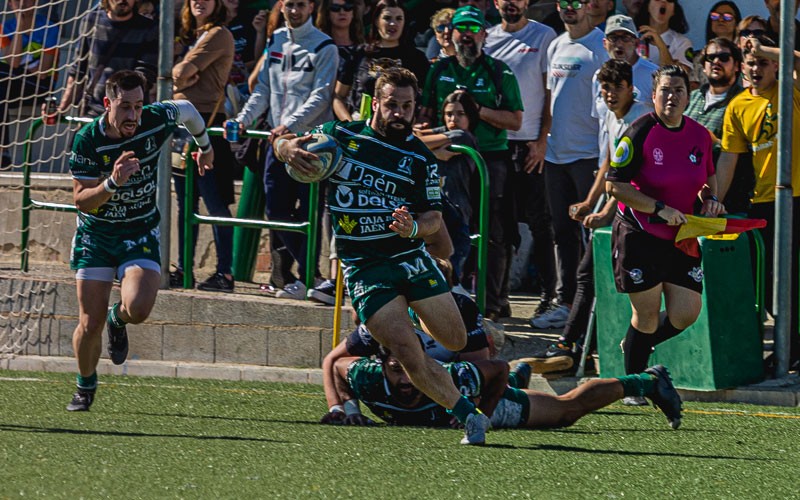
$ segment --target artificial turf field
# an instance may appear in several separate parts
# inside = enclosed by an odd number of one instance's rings
[[[582,419],[573,427],[559,431],[506,430],[490,432],[487,447],[458,446],[461,431],[380,426],[368,428],[322,426],[316,422],[326,409],[321,386],[102,376],[94,406],[89,413],[68,413],[64,408],[74,390],[72,375],[62,374],[0,371],[0,498],[412,498],[417,499],[440,498],[730,498],[787,499],[800,497],[800,409],[743,405],[686,403],[682,428],[672,432],[662,414],[653,408],[628,408],[618,403]]]

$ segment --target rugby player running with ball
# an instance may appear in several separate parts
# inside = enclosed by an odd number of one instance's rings
[[[395,355],[405,369],[414,385],[433,400],[450,411],[466,427],[462,444],[483,445],[490,420],[468,399],[462,396],[445,369],[424,353],[408,316],[409,306],[417,313],[425,330],[448,350],[459,351],[466,343],[466,330],[446,281],[431,257],[425,250],[422,238],[436,232],[442,223],[438,168],[435,157],[412,132],[418,83],[414,74],[404,68],[386,70],[376,79],[372,121],[339,122],[334,121],[323,124],[315,130],[335,137],[343,150],[342,165],[332,177],[328,198],[339,258],[345,266],[344,274],[354,309],[375,338]],[[302,172],[314,172],[310,162],[317,157],[302,148],[303,143],[312,140],[310,136],[285,136],[276,141],[275,149],[280,159]]]

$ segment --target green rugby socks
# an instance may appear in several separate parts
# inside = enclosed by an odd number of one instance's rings
[[[454,415],[461,423],[465,423],[468,416],[470,414],[479,412],[475,405],[471,401],[465,397],[461,396],[454,407],[447,411]]]
[[[654,390],[657,378],[656,376],[648,373],[641,373],[639,374],[626,375],[617,378],[623,386],[624,394],[625,397],[631,396],[640,397],[651,395]]]
[[[122,321],[119,316],[119,312],[120,302],[116,302],[111,308],[108,313],[107,318],[110,323],[117,328],[123,328],[126,324],[126,322]]]
[[[78,389],[84,391],[94,391],[97,386],[97,382],[98,378],[96,372],[91,375],[87,377],[83,377],[82,375],[78,374],[76,378],[76,384]]]

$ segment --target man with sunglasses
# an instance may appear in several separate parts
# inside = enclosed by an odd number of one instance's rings
[[[488,30],[485,50],[487,54],[507,64],[517,78],[524,107],[522,126],[519,131],[508,131],[508,142],[514,169],[510,172],[512,188],[515,197],[517,220],[527,224],[533,237],[534,245],[532,258],[541,279],[542,298],[537,311],[541,313],[549,309],[555,296],[556,279],[554,247],[551,221],[547,205],[543,169],[547,138],[551,122],[549,106],[549,94],[546,88],[547,68],[546,50],[556,35],[552,28],[525,17],[530,0],[495,0],[495,5],[501,14],[502,24]]]
[[[564,328],[577,289],[576,274],[583,244],[581,225],[569,216],[569,207],[585,199],[593,183],[599,155],[598,137],[599,131],[598,120],[591,115],[595,104],[592,86],[593,75],[609,57],[603,45],[603,33],[591,26],[585,2],[581,0],[560,0],[556,6],[567,31],[555,39],[548,49],[549,68],[547,86],[551,93],[550,108],[553,119],[548,139],[545,160],[545,180],[548,192],[548,201],[553,227],[558,267],[559,284],[557,290],[558,305],[549,311],[530,320],[533,328]]]
[[[507,130],[521,130],[523,109],[518,82],[514,74],[505,63],[485,54],[483,50],[486,38],[485,21],[482,11],[467,5],[456,10],[452,22],[454,28],[452,39],[456,49],[456,56],[443,59],[434,64],[428,74],[422,99],[423,109],[421,113],[422,120],[436,125],[437,117],[447,95],[458,90],[469,92],[478,104],[480,120],[475,130],[479,151],[486,162],[490,178],[489,223],[490,228],[488,257],[486,317],[494,321],[502,317],[510,316],[508,292],[503,285],[510,254],[510,246],[516,225],[509,189],[508,175],[512,168],[508,147]]]
[[[724,117],[721,141],[722,152],[717,164],[719,197],[723,199],[729,190],[739,156],[751,155],[756,179],[752,206],[748,212],[749,217],[767,219],[767,226],[760,230],[765,243],[765,266],[768,284],[774,282],[773,276],[775,216],[775,199],[777,172],[779,107],[778,94],[778,62],[780,51],[773,40],[764,36],[757,38],[747,38],[742,71],[751,86],[731,100]],[[800,220],[800,136],[797,132],[800,128],[800,52],[795,50],[792,129],[792,160],[793,220]],[[800,336],[798,332],[798,252],[800,248],[800,234],[795,225],[792,236],[791,306],[789,310],[791,339],[790,370],[797,370],[800,359]],[[772,287],[767,286],[767,305],[772,312]]]
[[[708,129],[714,139],[713,156],[716,165],[721,151],[720,137],[722,136],[723,120],[728,105],[735,96],[742,92],[743,88],[738,81],[742,60],[741,52],[733,41],[723,38],[714,38],[702,49],[703,72],[709,82],[691,92],[688,106],[684,114],[693,119]],[[750,206],[750,201],[755,181],[752,162],[752,155],[741,155],[737,163],[731,187],[723,201],[728,213],[746,213]]]

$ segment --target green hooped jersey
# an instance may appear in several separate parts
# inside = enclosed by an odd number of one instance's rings
[[[179,114],[177,107],[168,102],[143,106],[141,123],[133,137],[120,139],[109,138],[105,133],[104,115],[85,125],[75,137],[69,163],[73,178],[79,180],[95,180],[105,178],[111,174],[115,162],[124,151],[133,151],[140,162],[140,170],[129,178],[106,203],[89,213],[79,212],[80,224],[89,229],[101,230],[107,234],[127,234],[134,228],[153,228],[159,223],[159,216],[156,199],[158,160],[160,148],[177,126]]]
[[[328,193],[328,200],[339,258],[346,264],[358,264],[370,260],[399,256],[422,247],[422,239],[402,238],[389,228],[395,208],[406,206],[413,215],[432,210],[441,211],[441,196],[437,161],[429,149],[417,138],[411,135],[406,140],[390,141],[379,135],[365,121],[349,122],[331,121],[319,126],[315,131],[329,134],[337,140],[343,152],[342,162],[337,172],[328,180],[332,183]]]

